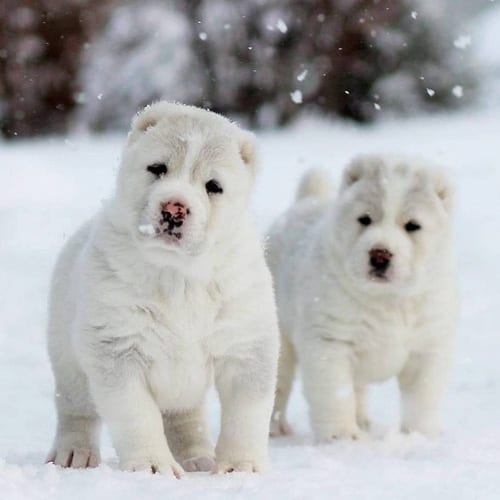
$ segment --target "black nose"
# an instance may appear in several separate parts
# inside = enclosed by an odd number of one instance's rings
[[[370,264],[373,268],[375,270],[379,272],[385,272],[390,264],[391,259],[393,255],[389,250],[385,249],[378,248],[374,248],[369,252],[370,260]]]

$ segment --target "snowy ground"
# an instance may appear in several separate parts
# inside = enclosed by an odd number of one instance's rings
[[[44,342],[45,309],[49,275],[59,248],[74,228],[95,211],[103,198],[110,194],[123,137],[96,138],[80,137],[0,144],[0,486],[0,499],[26,499],[177,498],[188,499],[209,498],[364,499],[393,498],[416,499],[500,499],[500,252],[500,162],[498,158],[500,131],[499,109],[382,123],[370,129],[307,119],[291,129],[261,134],[262,170],[252,208],[262,231],[290,202],[300,173],[309,166],[324,166],[336,177],[346,161],[358,152],[391,151],[422,154],[449,166],[458,188],[456,235],[464,302],[456,364],[445,408],[446,433],[434,442],[419,436],[401,436],[397,431],[398,409],[396,389],[391,382],[373,391],[373,411],[377,425],[370,442],[313,446],[300,387],[296,387],[291,404],[291,419],[296,429],[296,436],[271,442],[272,472],[264,476],[241,474],[214,477],[203,473],[189,474],[179,481],[169,477],[121,472],[106,435],[103,448],[104,464],[96,470],[62,470],[43,462],[53,437],[55,418],[52,401],[53,384]],[[217,435],[218,409],[216,398],[211,394],[210,417],[213,436]]]

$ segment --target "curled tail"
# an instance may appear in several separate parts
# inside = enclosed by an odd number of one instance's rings
[[[296,200],[300,200],[306,198],[315,198],[325,200],[332,198],[334,191],[333,183],[328,173],[321,169],[313,168],[306,172],[302,177],[299,184],[296,195]]]

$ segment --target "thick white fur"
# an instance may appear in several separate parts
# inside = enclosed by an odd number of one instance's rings
[[[183,470],[259,470],[266,466],[268,428],[274,394],[279,336],[270,274],[247,207],[256,165],[254,137],[219,115],[197,108],[161,102],[146,108],[134,121],[123,154],[115,194],[102,210],[69,240],[61,254],[53,275],[48,334],[49,351],[56,382],[57,431],[49,460],[64,466],[83,467],[99,464],[99,425],[101,417],[108,426],[123,470],[149,470],[180,475]],[[159,203],[180,196],[192,210],[179,244],[140,231],[138,227],[152,227],[160,212]],[[214,377],[221,403],[221,428],[215,452],[207,435],[204,413],[204,396]],[[145,169],[153,163],[166,163],[170,171],[158,179]],[[224,193],[208,195],[204,185],[215,178],[224,188]]]
[[[297,360],[300,366],[313,429],[318,440],[338,438],[359,438],[368,425],[367,386],[397,375],[402,397],[401,425],[403,430],[433,435],[440,430],[439,408],[452,355],[457,306],[457,299],[450,218],[451,204],[451,187],[441,170],[428,167],[422,160],[387,156],[364,156],[353,161],[344,172],[342,184],[336,198],[325,199],[325,186],[330,182],[317,172],[308,173],[302,182],[297,202],[270,230],[268,261],[275,280],[282,343],[277,390],[271,428],[272,436],[290,432],[285,413]],[[368,252],[375,247],[387,248],[394,255],[386,283],[370,278]],[[423,229],[410,233],[403,228],[410,219],[418,222]],[[367,213],[374,221],[369,227],[362,226],[357,219]]]

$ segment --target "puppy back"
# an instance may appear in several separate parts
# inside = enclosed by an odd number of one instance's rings
[[[329,174],[324,170],[317,168],[311,168],[303,174],[297,189],[296,200],[301,200],[307,198],[314,198],[324,200],[328,200],[332,198],[334,191],[333,183]]]

